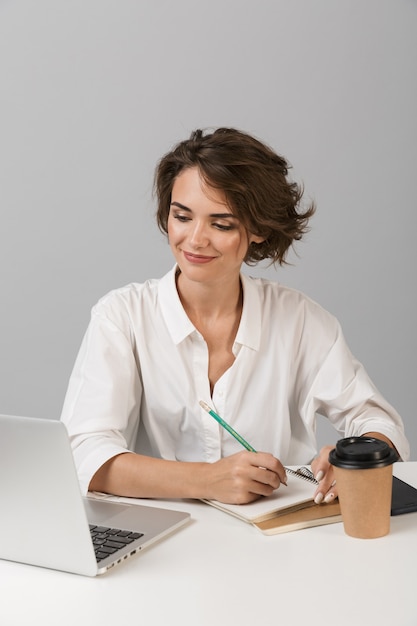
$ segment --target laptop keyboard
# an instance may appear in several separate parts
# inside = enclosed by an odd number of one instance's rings
[[[133,532],[101,526],[90,525],[90,532],[94,547],[97,563],[118,551],[142,536],[143,536],[143,533]]]

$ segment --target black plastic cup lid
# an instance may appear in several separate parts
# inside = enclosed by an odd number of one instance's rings
[[[398,461],[399,457],[396,451],[383,441],[372,437],[350,437],[338,441],[335,448],[329,453],[329,462],[333,465],[337,467],[349,469],[367,469],[384,467]]]

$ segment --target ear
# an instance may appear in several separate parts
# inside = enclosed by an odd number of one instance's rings
[[[260,244],[261,243],[265,241],[265,237],[255,235],[251,233],[249,235],[249,244],[254,243]]]

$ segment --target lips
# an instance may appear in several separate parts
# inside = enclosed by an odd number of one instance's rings
[[[183,251],[184,258],[189,262],[195,264],[205,264],[210,262],[217,257],[210,256],[198,255]]]

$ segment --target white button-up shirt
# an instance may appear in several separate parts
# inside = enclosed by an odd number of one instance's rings
[[[285,464],[308,464],[317,452],[315,433],[316,412],[328,417],[342,436],[360,435],[372,431],[383,433],[394,443],[404,461],[409,457],[409,449],[400,417],[380,394],[369,379],[363,367],[350,353],[336,319],[304,294],[266,279],[252,279],[242,274],[243,310],[233,349],[235,361],[216,383],[211,398],[208,374],[208,350],[205,341],[186,315],[176,290],[175,267],[161,279],[127,286],[110,292],[92,309],[91,321],[81,346],[69,384],[62,415],[69,433],[82,489],[85,494],[93,474],[111,457],[129,450],[171,460],[212,462],[241,450],[241,445],[199,406],[199,401],[204,400],[257,450],[270,452]]]

